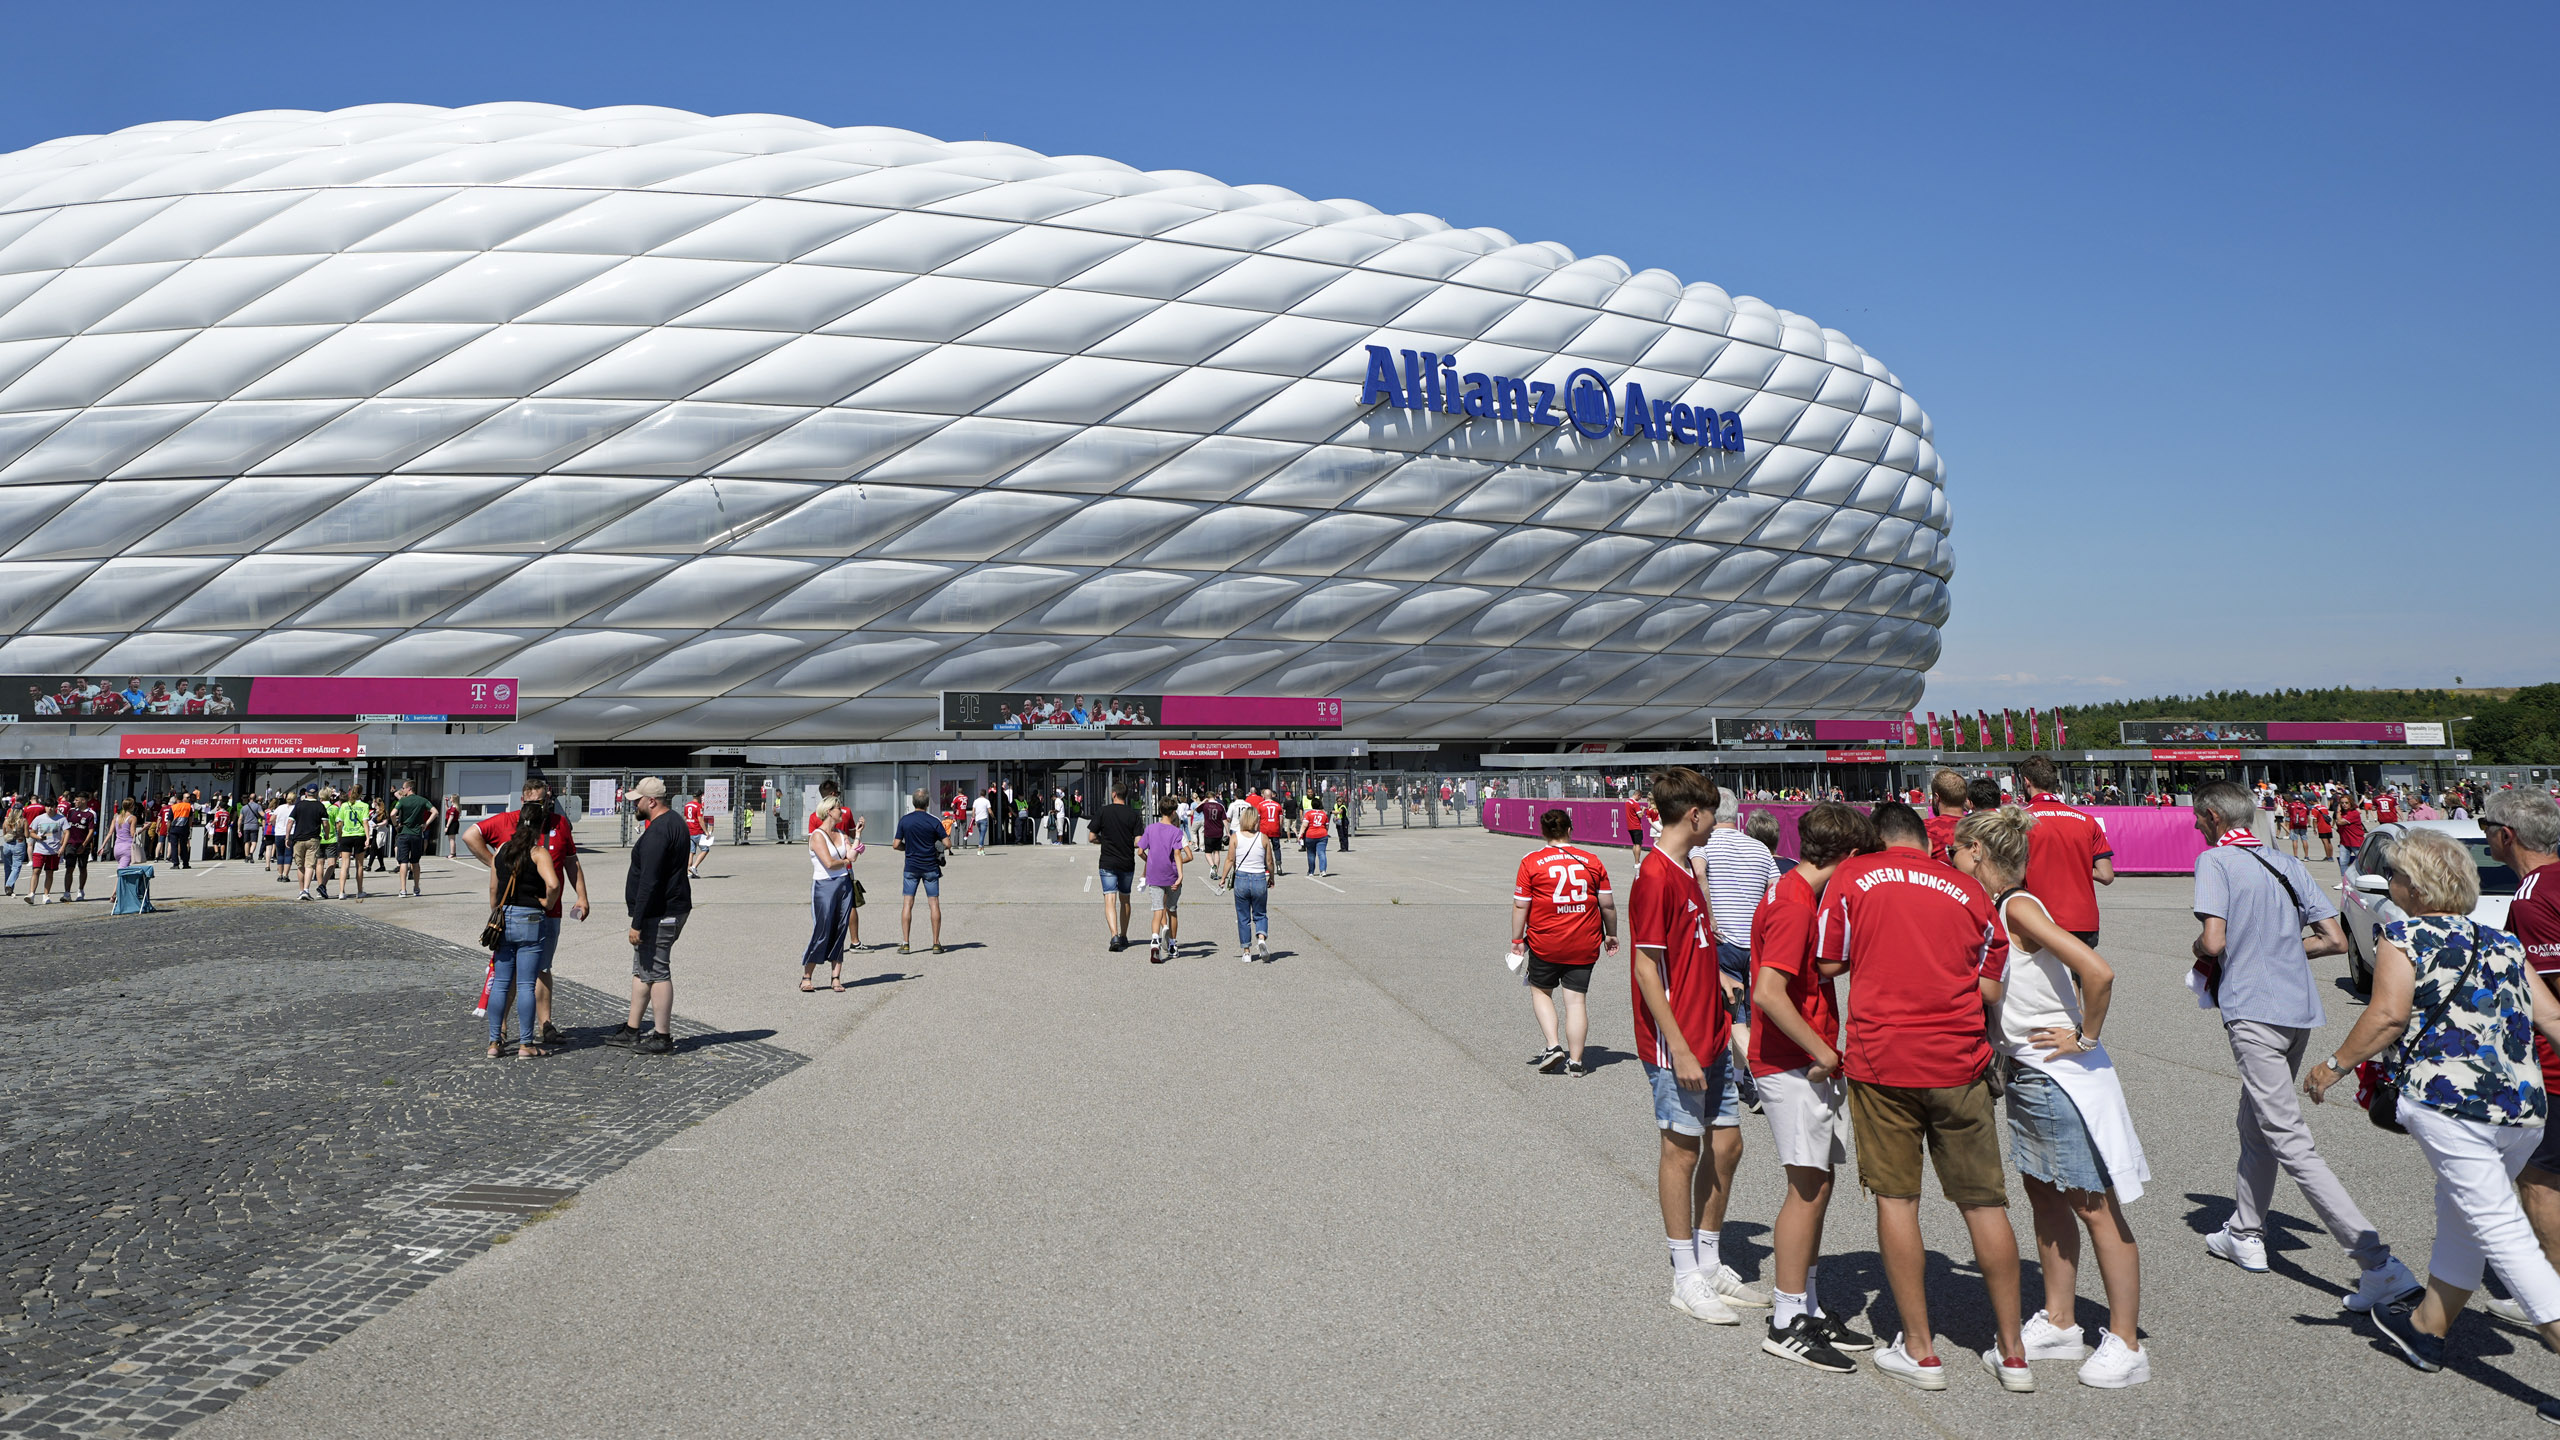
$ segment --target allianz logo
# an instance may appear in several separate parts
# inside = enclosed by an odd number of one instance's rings
[[[1562,413],[1554,407],[1560,390],[1552,383],[1457,370],[1457,356],[1371,345],[1360,403],[1549,426],[1569,425],[1592,439],[1612,434],[1739,452],[1745,447],[1740,414],[1646,397],[1638,382],[1625,384],[1623,402],[1595,369],[1579,367],[1565,378]]]

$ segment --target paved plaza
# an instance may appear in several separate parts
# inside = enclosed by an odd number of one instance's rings
[[[625,987],[620,851],[592,856],[597,919],[569,926],[560,957],[562,1021],[585,1041],[540,1063],[480,1059],[477,867],[431,860],[426,900],[309,904],[240,863],[160,875],[161,914],[106,918],[104,904],[0,916],[0,1137],[0,1434],[159,1434],[217,1437],[1095,1433],[1982,1435],[2526,1431],[2560,1367],[2527,1335],[2466,1316],[2447,1374],[2415,1374],[2337,1307],[2352,1267],[2281,1185],[2274,1274],[2251,1277],[2205,1257],[2200,1239],[2229,1209],[2236,1080],[2216,1022],[2184,990],[2188,881],[2128,879],[2107,892],[2104,948],[2121,973],[2108,1032],[2155,1175],[2129,1214],[2144,1246],[2145,1333],[2159,1378],[2126,1393],[2080,1388],[2066,1363],[2039,1364],[2040,1394],[2007,1396],[1961,1354],[1989,1344],[1989,1318],[1952,1208],[1926,1200],[1935,1318],[1954,1367],[1949,1392],[1921,1395],[1875,1372],[1826,1377],[1759,1354],[1757,1327],[1711,1328],[1671,1310],[1653,1189],[1656,1143],[1619,959],[1593,984],[1594,1076],[1539,1076],[1527,999],[1501,963],[1517,839],[1456,830],[1363,834],[1324,881],[1293,873],[1276,888],[1271,965],[1238,964],[1231,907],[1195,878],[1176,963],[1106,953],[1091,847],[1004,849],[954,860],[946,886],[946,954],[897,954],[895,856],[877,847],[856,868],[872,891],[844,994],[797,991],[809,869],[795,848],[718,849],[675,964],[685,1048],[663,1060],[594,1045]],[[2335,1104],[2313,1114],[2324,1154],[2414,1268],[2432,1237],[2431,1175],[2411,1144]],[[1825,1243],[1824,1300],[1891,1333],[1870,1207],[1845,1175]],[[1763,1287],[1779,1186],[1764,1121],[1751,1115],[1725,1257]],[[492,1182],[576,1192],[541,1216],[435,1205]],[[2329,997],[2330,1045],[2357,1011],[2341,988]],[[2104,1322],[2092,1265],[2078,1320]],[[1624,887],[1628,853],[1601,850]]]

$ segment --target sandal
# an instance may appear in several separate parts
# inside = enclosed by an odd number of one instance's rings
[[[492,1060],[501,1059],[502,1048],[499,1042],[490,1042],[486,1051],[486,1058]]]
[[[805,975],[799,986],[800,991],[804,993],[813,993],[815,988],[811,979]]]
[[[522,1060],[546,1057],[551,1052],[538,1043],[518,1045],[515,1058]]]
[[[840,973],[831,976],[831,988],[836,993],[843,993],[845,989]]]

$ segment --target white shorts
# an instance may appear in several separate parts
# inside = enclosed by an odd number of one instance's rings
[[[1835,1168],[1847,1161],[1849,1124],[1845,1109],[1845,1084],[1837,1074],[1819,1083],[1809,1080],[1804,1068],[1756,1077],[1764,1112],[1771,1126],[1778,1159],[1782,1165],[1815,1168]]]

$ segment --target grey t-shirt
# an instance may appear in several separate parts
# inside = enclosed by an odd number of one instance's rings
[[[2303,927],[2340,913],[2300,861],[2269,847],[2220,846],[2203,852],[2196,861],[2193,913],[2224,919],[2227,929],[2219,998],[2223,1022],[2250,1021],[2295,1028],[2315,1028],[2324,1023],[2324,1012],[2301,937]],[[2261,860],[2283,872],[2302,904],[2299,910]]]

